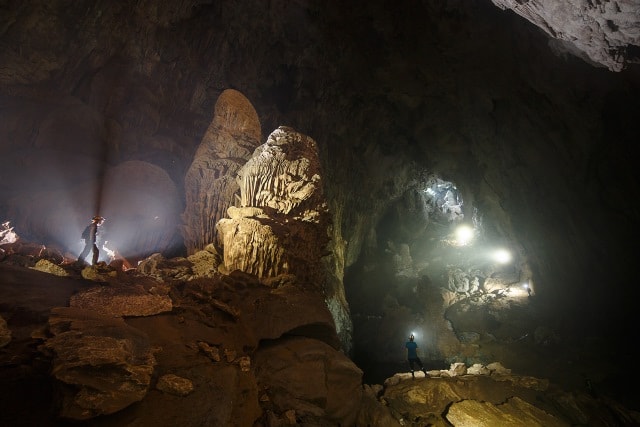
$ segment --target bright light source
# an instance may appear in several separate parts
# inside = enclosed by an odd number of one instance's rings
[[[0,230],[0,244],[15,243],[18,238],[17,234],[13,231],[13,227],[10,227],[10,223],[11,222],[7,221],[2,224]]]
[[[464,246],[468,244],[472,239],[474,234],[473,230],[470,226],[466,225],[461,225],[456,229],[455,234],[456,244],[460,246]]]
[[[108,241],[105,241],[102,247],[103,251],[105,251],[110,259],[111,260],[115,259],[115,251],[110,249],[111,248],[107,247]]]
[[[510,252],[504,249],[499,249],[494,252],[493,257],[496,262],[503,264],[509,263],[512,259],[512,256]]]

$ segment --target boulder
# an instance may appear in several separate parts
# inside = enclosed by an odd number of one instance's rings
[[[60,307],[52,309],[49,324],[51,335],[41,348],[52,355],[52,375],[58,382],[57,392],[60,400],[59,415],[63,418],[78,420],[85,420],[102,415],[115,413],[144,398],[148,390],[156,361],[147,336],[140,331],[127,325],[123,319],[99,314],[94,311],[77,308]]]
[[[293,409],[298,419],[305,420],[313,426],[313,421],[330,420],[342,426],[354,425],[362,399],[362,371],[344,354],[322,342],[304,337],[293,337],[279,340],[264,346],[257,351],[254,359],[257,381],[278,413]]]

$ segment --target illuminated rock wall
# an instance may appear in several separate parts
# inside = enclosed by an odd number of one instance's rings
[[[217,101],[213,119],[200,144],[185,178],[185,187],[186,207],[183,217],[184,225],[182,229],[187,250],[189,254],[202,249],[208,244],[216,241],[216,223],[226,215],[226,210],[234,204],[239,188],[235,178],[236,173],[260,142],[261,137],[260,124],[255,110],[249,101],[239,92],[232,90],[227,90],[222,93]]]

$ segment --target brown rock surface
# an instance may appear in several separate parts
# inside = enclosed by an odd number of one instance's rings
[[[362,393],[362,371],[352,361],[339,351],[320,341],[300,337],[296,337],[265,344],[255,355],[255,370],[258,383],[276,412],[281,413],[294,407],[298,423],[319,423],[324,419],[340,425],[353,425],[359,411]]]
[[[484,426],[515,426],[520,425],[545,426],[594,425],[612,426],[619,425],[633,425],[640,420],[640,413],[625,409],[603,397],[591,394],[586,390],[579,392],[567,392],[553,384],[539,388],[540,381],[509,374],[475,375],[464,375],[449,377],[411,379],[410,374],[398,374],[384,382],[386,387],[377,395],[399,425],[414,426],[430,425],[439,426],[452,425],[457,427]]]
[[[53,309],[49,321],[49,330],[53,336],[45,342],[43,349],[52,354],[51,375],[64,386],[60,387],[61,395],[59,415],[65,419],[84,420],[117,412],[144,398],[149,387],[156,362],[148,339],[144,333],[127,325],[122,318],[101,315],[91,310],[60,307]]]
[[[235,204],[239,189],[235,175],[262,141],[260,123],[253,106],[243,94],[235,90],[224,90],[217,100],[212,120],[199,145],[185,178],[186,208],[182,216],[184,222],[183,231],[185,243],[188,253],[192,254],[196,251],[217,240],[216,223],[226,215],[227,208]]]
[[[239,208],[229,207],[229,218],[223,218],[217,223],[220,244],[224,247],[224,264],[227,271],[239,270],[264,278],[290,274],[295,275],[301,283],[320,288],[325,282],[326,273],[317,267],[323,255],[327,254],[329,215],[323,190],[318,149],[314,140],[288,127],[280,127],[270,134],[266,142],[258,147],[247,162],[237,173],[240,192]]]
[[[144,399],[114,414],[87,421],[95,424],[250,425],[255,421],[272,426],[296,423],[296,409],[263,413],[250,358],[266,341],[299,335],[345,349],[369,378],[382,378],[404,369],[402,339],[411,329],[419,331],[423,359],[434,368],[453,362],[475,365],[500,360],[511,370],[549,379],[578,394],[588,386],[598,392],[598,409],[578,422],[625,424],[632,420],[605,398],[611,395],[638,410],[638,390],[622,386],[638,382],[631,340],[640,287],[634,285],[638,227],[636,150],[640,109],[637,24],[634,2],[432,0],[415,3],[215,0],[84,2],[33,0],[3,2],[0,8],[0,212],[27,240],[0,248],[3,264],[32,268],[52,247],[48,261],[59,264],[76,253],[80,229],[96,211],[108,217],[107,230],[120,234],[122,255],[144,259],[139,272],[150,271],[171,290],[172,312],[123,319],[162,347],[151,383],[167,373],[194,380],[194,392],[182,398],[151,389]],[[331,225],[315,238],[292,236],[283,258],[298,257],[315,261],[289,275],[257,279],[226,270],[218,257],[190,258],[213,241],[217,219],[238,200],[234,172],[250,158],[243,155],[262,142],[260,134],[284,125],[316,141]],[[0,411],[10,425],[49,425],[57,415],[35,409],[52,407],[51,361],[35,350],[45,339],[50,307],[67,307],[72,293],[94,286],[141,285],[143,278],[119,268],[77,270],[64,265],[71,277],[49,281],[36,271],[1,270],[0,312],[13,336],[0,353],[2,382]],[[479,240],[467,248],[450,246],[453,225],[460,220],[473,222]],[[483,256],[497,244],[510,246],[514,263],[499,267]],[[276,238],[291,231],[265,207],[263,214],[235,216],[268,222]],[[295,192],[275,192],[261,199],[287,206]],[[502,13],[494,4],[508,5],[545,29],[546,34],[514,13]],[[304,268],[323,273],[323,280],[299,280]],[[597,47],[587,63],[573,56],[583,47]],[[280,313],[253,315],[265,300]],[[612,69],[627,68],[615,73],[591,65],[600,59]],[[190,174],[199,147],[206,151]],[[325,231],[332,239],[324,248]]]
[[[263,285],[256,277],[238,272],[229,276],[174,282],[170,294],[174,308],[169,312],[125,318],[101,315],[96,311],[64,306],[77,291],[96,289],[95,283],[82,281],[77,270],[70,269],[68,278],[17,267],[2,262],[0,271],[7,280],[0,282],[0,311],[15,338],[0,350],[0,421],[7,425],[38,425],[44,427],[68,425],[61,416],[82,420],[86,427],[105,427],[130,425],[134,422],[146,425],[195,427],[204,425],[279,426],[289,423],[313,423],[325,426],[348,426],[435,425],[467,425],[469,419],[503,422],[526,419],[543,426],[598,422],[602,425],[632,425],[640,416],[595,390],[566,391],[547,380],[515,375],[498,363],[470,369],[478,375],[459,375],[459,363],[429,379],[404,373],[389,378],[384,385],[362,385],[362,371],[340,351],[330,315],[320,295],[286,283],[276,287]],[[119,274],[122,286],[99,285],[126,300],[127,284],[146,280],[133,270]],[[61,303],[56,308],[49,301]]]

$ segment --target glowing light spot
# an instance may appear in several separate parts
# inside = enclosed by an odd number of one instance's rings
[[[10,222],[6,220],[0,227],[0,244],[15,243],[18,238],[17,234],[13,231],[13,227],[10,226]]]
[[[107,254],[110,261],[109,262],[114,260],[116,255],[115,252],[116,251],[111,249],[106,245],[110,242],[107,241],[106,240],[102,246],[102,250]]]
[[[493,259],[499,263],[504,264],[508,263],[512,260],[512,256],[510,252],[504,249],[500,249],[495,251],[493,255]]]
[[[470,243],[473,238],[474,234],[473,230],[470,226],[466,225],[461,225],[456,229],[455,234],[456,244],[460,246],[464,246]]]

